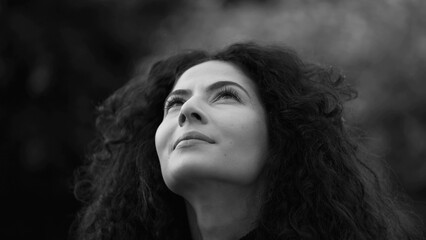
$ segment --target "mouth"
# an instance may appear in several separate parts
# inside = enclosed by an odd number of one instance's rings
[[[193,139],[198,140],[204,141],[211,144],[215,143],[215,141],[207,136],[199,132],[195,131],[191,131],[184,134],[176,140],[173,146],[173,151],[176,147],[181,141]]]

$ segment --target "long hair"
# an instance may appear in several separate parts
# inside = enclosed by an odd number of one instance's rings
[[[269,154],[265,167],[266,184],[259,215],[257,220],[256,239],[367,239],[371,240],[388,239],[416,239],[421,235],[412,229],[409,215],[401,215],[402,209],[396,198],[381,184],[377,175],[359,155],[358,145],[342,118],[343,103],[356,97],[356,92],[345,83],[343,76],[332,69],[304,62],[290,49],[274,46],[262,46],[252,43],[238,43],[230,46],[219,52],[190,51],[179,54],[153,64],[148,74],[134,79],[117,91],[99,107],[96,125],[99,135],[94,144],[93,152],[76,176],[75,196],[85,204],[76,218],[74,233],[76,238],[82,240],[131,239],[190,239],[189,228],[183,199],[169,190],[163,180],[155,147],[155,132],[162,120],[164,100],[182,73],[191,67],[209,60],[225,61],[236,65],[255,83],[267,115],[269,138]]]

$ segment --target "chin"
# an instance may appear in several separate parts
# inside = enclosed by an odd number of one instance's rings
[[[189,167],[183,167],[171,169],[163,172],[163,178],[168,188],[173,192],[179,195],[181,195],[186,191],[190,190],[196,187],[201,185],[202,179],[205,179],[205,175],[197,168],[193,166]]]
[[[233,169],[228,166],[215,166],[199,163],[201,162],[195,162],[185,161],[185,164],[174,165],[162,171],[164,180],[168,188],[175,193],[179,195],[185,195],[185,192],[194,190],[195,189],[203,189],[210,184],[219,184],[241,186],[245,186],[253,184],[258,179],[259,173],[256,171],[251,171],[247,168],[243,169]]]

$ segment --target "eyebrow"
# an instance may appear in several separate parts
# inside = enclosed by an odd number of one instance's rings
[[[221,88],[225,86],[230,85],[240,88],[243,91],[250,97],[250,95],[246,89],[239,84],[235,82],[231,81],[218,81],[208,86],[206,90],[207,92],[211,92]],[[192,90],[184,89],[178,89],[173,91],[165,98],[167,99],[171,96],[173,95],[184,96],[190,95],[191,91]]]

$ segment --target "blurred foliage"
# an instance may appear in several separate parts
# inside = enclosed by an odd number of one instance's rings
[[[24,239],[37,236],[41,239],[66,239],[69,226],[75,215],[78,205],[73,197],[71,186],[73,170],[83,162],[89,141],[94,138],[94,108],[104,99],[116,89],[128,80],[138,59],[153,51],[152,44],[155,40],[152,34],[157,25],[166,17],[183,6],[182,1],[130,1],[62,0],[18,1],[14,0],[0,3],[0,119],[2,128],[1,141],[1,181],[2,217],[8,221],[8,225],[0,225],[0,239]]]
[[[283,43],[297,50],[304,58],[340,68],[359,91],[359,98],[348,105],[348,119],[366,132],[365,142],[382,158],[389,162],[405,190],[419,203],[418,208],[426,217],[426,80],[426,20],[423,16],[426,11],[426,2],[421,0],[336,1],[290,0],[285,1],[271,0],[202,0],[198,1],[182,0],[13,0],[0,2],[0,120],[2,129],[0,151],[0,169],[2,210],[9,224],[0,226],[0,239],[36,237],[46,239],[65,239],[69,226],[79,205],[73,198],[70,186],[73,170],[84,160],[88,144],[94,136],[94,109],[105,98],[135,74],[144,70],[153,59],[187,48],[200,48],[215,49],[236,41],[255,41],[269,43]]]
[[[171,16],[163,22],[162,29],[168,29],[158,39],[156,48],[163,54],[186,48],[206,48],[214,49],[236,41],[255,41],[269,43],[283,43],[298,50],[305,58],[340,68],[347,77],[359,91],[359,98],[349,105],[348,119],[366,131],[366,142],[381,154],[393,167],[404,187],[412,194],[423,198],[426,193],[426,82],[423,77],[426,73],[426,20],[423,16],[426,11],[426,1],[417,0],[405,1],[391,0],[369,1],[365,0],[355,1],[290,1],[268,1],[266,5],[252,2],[233,1],[233,4],[224,5],[213,1],[202,1],[192,5],[193,11],[184,18],[179,15]]]

